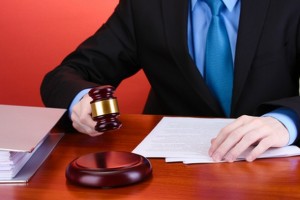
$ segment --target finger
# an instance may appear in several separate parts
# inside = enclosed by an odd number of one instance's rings
[[[84,126],[89,127],[89,128],[94,130],[97,123],[97,122],[92,119],[91,115],[87,114],[82,114],[81,117],[80,115],[78,120],[79,124]]]
[[[214,151],[211,156],[213,160],[217,161],[218,162],[226,158],[225,160],[230,161],[234,159],[235,157],[235,152],[237,152],[234,147],[239,143],[242,138],[244,134],[244,132],[240,129],[236,130],[235,130],[229,134],[229,137],[224,140]],[[225,157],[226,156],[228,157]]]
[[[103,132],[99,132],[95,130],[95,129],[85,125],[76,123],[73,123],[73,127],[78,131],[82,133],[86,134],[93,137],[98,136],[103,134]]]
[[[237,145],[244,136],[246,134],[250,131],[251,131],[252,127],[248,125],[244,122],[246,121],[244,120],[249,121],[248,117],[247,119],[244,119],[238,120],[238,122],[229,128],[230,131],[225,134],[221,135],[222,133],[216,138],[213,142],[209,151],[210,151],[212,159],[216,161],[221,161],[224,157],[226,155]],[[233,154],[231,155],[230,153],[228,158],[231,162],[232,158],[235,158],[235,151],[231,153]],[[222,137],[226,136],[224,139],[222,138],[218,140],[219,136],[223,136]],[[240,126],[236,126],[237,123]],[[233,126],[236,129],[232,129]],[[226,128],[226,126],[224,130],[223,128],[223,132]]]
[[[224,160],[229,162],[233,162],[236,161],[239,156],[247,149],[255,143],[261,141],[264,136],[264,135],[261,134],[260,131],[255,128],[250,130],[249,131],[244,133],[243,136],[239,142],[231,149],[230,149],[224,157]]]
[[[244,125],[234,130],[230,137],[233,137],[240,134],[241,137],[239,141],[230,149],[228,151],[224,158],[225,161],[231,162],[235,161],[244,151],[252,145],[256,143],[259,143],[262,139],[267,137],[272,134],[272,130],[270,128],[265,122],[266,122],[264,118],[258,117],[250,117]]]
[[[266,151],[268,149],[272,146],[272,141],[274,140],[270,137],[267,137],[260,141],[260,143],[248,154],[250,155],[247,155],[246,159],[248,162],[252,162],[253,161]]]
[[[73,123],[73,126],[78,132],[83,133],[88,135],[93,134],[93,132],[92,134],[93,130],[86,126],[81,124],[75,123]]]
[[[79,118],[76,114],[72,114],[71,117],[73,123],[72,124],[75,129],[80,132],[83,133],[90,135],[96,135],[97,133],[98,132],[94,130],[94,126],[88,126],[83,123],[82,124]]]
[[[268,149],[272,147],[281,147],[286,145],[288,140],[289,136],[287,129],[285,128],[283,124],[276,119],[271,117],[266,117],[262,119],[268,124],[266,125],[260,129],[260,134],[265,136],[259,142],[256,146],[249,154],[246,158],[246,160],[250,162],[256,159]]]
[[[245,125],[245,121],[248,120],[246,116],[243,116],[237,119],[233,122],[229,124],[220,131],[216,138],[214,138],[211,142],[211,146],[209,150],[209,154],[211,157],[220,146],[229,136],[231,133],[233,131],[239,127],[243,126],[244,123]]]
[[[73,123],[73,127],[78,131],[92,136],[96,136],[102,134],[102,133],[97,132],[95,129],[96,122],[92,120],[91,114],[91,110],[90,106],[84,106],[87,104],[83,101],[85,100],[83,98],[82,101],[75,105],[73,108],[71,115],[71,119]]]

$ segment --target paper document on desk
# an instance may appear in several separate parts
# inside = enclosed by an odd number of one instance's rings
[[[164,117],[150,133],[133,151],[133,153],[139,154],[149,158],[165,158],[167,162],[182,162],[186,164],[199,163],[215,163],[208,154],[212,138],[216,137],[220,130],[228,124],[233,121],[233,119],[205,118],[175,117]],[[288,147],[277,148],[273,148],[266,151],[260,158],[278,157],[282,157],[300,155],[300,149],[295,146],[286,146]],[[244,152],[240,159],[244,161],[245,155],[252,149],[248,148],[246,152]]]

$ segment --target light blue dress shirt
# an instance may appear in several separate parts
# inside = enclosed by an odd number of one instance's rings
[[[211,19],[211,12],[209,6],[202,0],[191,0],[189,8],[188,25],[188,45],[190,54],[199,70],[202,75],[204,71],[204,59],[205,55],[206,38]],[[239,23],[240,7],[240,0],[223,0],[224,3],[227,9],[224,9],[220,14],[224,20],[226,28],[228,33],[232,54],[232,58],[234,61],[235,53],[238,27]]]
[[[204,66],[204,55],[206,43],[206,37],[209,25],[211,18],[211,13],[210,9],[206,3],[202,0],[190,0],[188,23],[187,32],[188,30],[188,42],[189,52],[191,56],[196,64],[198,68],[200,73],[203,74]],[[234,61],[235,53],[238,27],[239,23],[240,9],[240,0],[222,0],[227,8],[222,11],[221,16],[223,17],[225,24],[229,37],[233,59]],[[288,129],[290,136],[289,140],[288,145],[293,143],[297,136],[298,117],[292,110],[284,108],[280,108],[264,115],[273,117],[277,119]],[[69,112],[71,115],[71,111],[74,105],[79,102],[82,97],[87,94],[90,89],[85,89],[77,94],[73,100],[69,108]]]
[[[187,26],[189,52],[197,67],[200,73],[203,75],[204,69],[204,59],[205,55],[206,38],[211,18],[211,12],[209,7],[204,0],[190,0],[189,8],[188,27]],[[232,56],[233,61],[234,61],[237,38],[237,33],[238,31],[241,2],[240,0],[222,0],[226,7],[220,14],[224,21],[229,37],[230,44],[233,58]],[[297,136],[298,117],[292,110],[285,108],[279,108],[262,116],[270,116],[275,118],[281,122],[288,130],[290,135],[288,145],[293,143]]]

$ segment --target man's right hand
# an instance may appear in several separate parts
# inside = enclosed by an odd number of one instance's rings
[[[96,122],[94,121],[93,120],[91,116],[91,108],[90,103],[92,100],[92,99],[87,93],[78,103],[74,105],[71,114],[71,118],[73,127],[78,131],[85,134],[92,136],[92,137],[97,136],[103,134],[103,132],[97,132],[95,129]]]

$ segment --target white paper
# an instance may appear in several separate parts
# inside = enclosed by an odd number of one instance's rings
[[[215,163],[208,154],[211,142],[211,139],[215,138],[221,129],[234,120],[232,119],[206,118],[173,117],[164,117],[150,133],[133,151],[133,153],[139,154],[149,158],[165,158],[166,162],[182,162],[186,164],[197,163]],[[273,148],[268,150],[259,158],[276,157],[282,157],[300,155],[300,149],[295,146],[287,146],[289,147]],[[247,152],[244,152],[240,159],[244,159]],[[250,151],[250,148],[245,151]]]
[[[42,140],[35,149],[31,152],[7,152],[11,154],[11,156],[5,161],[2,157],[2,161],[0,161],[0,180],[5,179],[11,179],[16,176],[16,175],[22,168],[26,163],[32,156],[39,147],[44,141]]]
[[[0,175],[0,184],[15,183],[27,183],[34,174],[46,159],[57,144],[63,136],[65,134],[61,133],[50,133],[39,147],[33,152],[24,154],[33,154],[30,158],[20,170],[13,178],[7,176],[7,175],[2,177],[2,175]],[[18,154],[20,153],[19,151]]]

